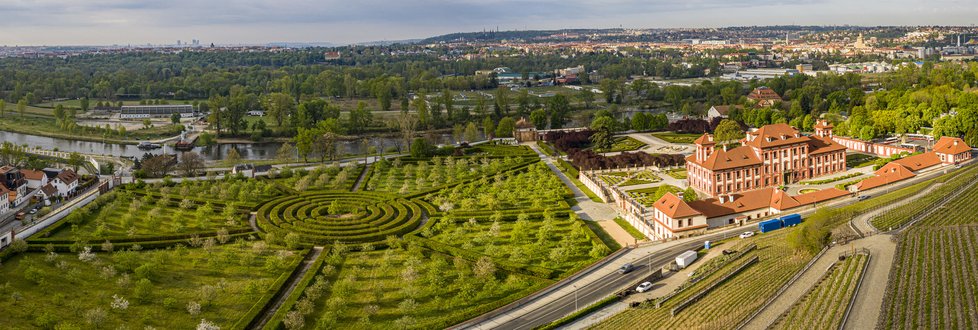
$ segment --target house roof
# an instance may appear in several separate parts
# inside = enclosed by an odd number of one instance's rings
[[[743,108],[743,106],[739,105],[715,105],[711,107],[716,110],[720,115],[726,116],[731,108]]]
[[[21,172],[24,175],[25,179],[32,180],[41,180],[46,177],[46,175],[43,171],[31,169],[22,169]]]
[[[714,145],[716,144],[714,140],[712,135],[708,133],[704,133],[704,134],[695,140],[694,143],[698,145]]]
[[[768,208],[772,208],[781,211],[787,210],[848,195],[846,191],[833,188],[826,189],[806,194],[792,196],[781,190],[773,187],[769,187],[749,191],[726,195],[733,198],[722,203],[717,198],[688,202],[692,208],[710,218],[717,217]]]
[[[928,152],[919,154],[892,161],[892,163],[899,164],[914,172],[927,168],[941,164],[941,162],[936,152]]]
[[[753,100],[781,100],[781,96],[774,91],[768,87],[764,86],[761,86],[756,88],[749,93],[747,97]]]
[[[952,137],[942,136],[939,140],[934,146],[933,151],[946,154],[958,154],[971,151],[971,147],[966,144],[962,139],[956,137]]]
[[[532,124],[524,117],[522,117],[516,122],[515,127],[518,129],[527,129],[534,128],[533,124]]]
[[[819,128],[834,128],[834,125],[825,120],[819,120],[814,126],[814,128],[818,129]]]
[[[77,181],[78,177],[77,173],[70,169],[66,169],[57,175],[57,178],[61,180],[62,182],[66,184],[70,184],[76,181]]]
[[[909,169],[904,166],[894,162],[890,162],[875,172],[876,176],[865,179],[855,185],[856,189],[860,191],[863,191],[914,177],[915,175]]]
[[[710,218],[765,208],[770,206],[775,188],[769,187],[760,189],[737,193],[726,195],[733,197],[733,201],[726,201],[721,204],[718,198],[713,198],[689,202],[691,207]]]
[[[838,143],[834,142],[831,138],[823,137],[807,136],[809,145],[809,154],[817,154],[836,151],[845,151],[846,147]]]
[[[654,207],[672,219],[683,218],[699,215],[702,214],[697,211],[679,197],[671,193],[667,193],[654,203]]]
[[[9,165],[5,165],[1,167],[0,168],[0,174],[4,174],[17,169],[18,168]]]
[[[727,150],[717,149],[706,158],[700,165],[709,170],[721,170],[749,166],[762,165],[761,161],[750,147],[743,146]]]
[[[764,125],[760,128],[749,133],[749,134],[755,137],[746,143],[746,145],[759,148],[763,148],[802,143],[806,143],[810,140],[807,136],[802,136],[798,130],[791,126],[783,123]]]
[[[43,193],[47,196],[54,196],[59,191],[52,184],[48,183],[40,188]]]

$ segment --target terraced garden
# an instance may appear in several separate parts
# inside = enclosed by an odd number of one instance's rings
[[[772,329],[838,329],[842,321],[868,261],[868,255],[858,253],[842,261],[834,264],[832,269],[804,296],[772,325]]]
[[[745,268],[691,305],[687,309],[672,316],[671,311],[683,301],[700,292],[745,263],[740,261],[729,263],[665,302],[657,309],[654,305],[628,309],[595,326],[594,329],[627,329],[634,328],[638,325],[649,325],[655,328],[672,329],[690,328],[705,329],[733,329],[752,312],[757,309],[813,257],[810,253],[795,250],[789,247],[785,238],[788,233],[799,229],[791,228],[758,236],[754,238],[740,241],[728,249],[736,250],[745,249],[749,243],[756,243],[757,247],[737,260],[749,260],[757,256],[758,262]]]

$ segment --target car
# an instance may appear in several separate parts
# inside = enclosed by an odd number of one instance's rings
[[[650,282],[642,282],[638,287],[637,286],[635,290],[640,293],[648,291],[651,289],[653,284]]]
[[[624,274],[629,272],[633,270],[634,268],[634,266],[630,263],[626,263],[619,268],[618,271],[619,274]]]
[[[861,201],[868,199],[872,197],[871,195],[862,195],[864,196],[860,196],[859,195],[858,200]]]
[[[37,213],[38,209],[36,208],[34,208],[32,209],[27,213],[34,215],[33,214]]]
[[[740,234],[739,237],[743,239],[748,238],[754,236],[754,232],[752,231],[748,231]]]

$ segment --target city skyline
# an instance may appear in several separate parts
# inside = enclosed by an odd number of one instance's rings
[[[416,39],[450,33],[489,30],[539,30],[577,28],[657,28],[792,25],[970,25],[978,7],[964,1],[946,0],[926,2],[910,0],[889,2],[878,1],[844,2],[839,0],[809,1],[788,4],[780,1],[730,1],[708,0],[681,2],[619,0],[591,2],[581,1],[449,1],[420,0],[391,3],[375,0],[360,1],[353,5],[339,1],[284,0],[273,2],[261,0],[233,0],[221,3],[202,1],[43,0],[35,1],[18,0],[0,5],[0,10],[8,14],[0,23],[0,45],[79,45],[172,44],[179,40],[199,39],[205,44],[260,44],[274,42],[325,42],[339,44],[388,40]]]

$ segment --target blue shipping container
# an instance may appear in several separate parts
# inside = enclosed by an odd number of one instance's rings
[[[773,231],[782,228],[782,220],[778,219],[769,220],[763,221],[758,224],[759,230],[762,233]]]
[[[787,227],[789,226],[793,226],[801,223],[802,221],[802,217],[798,214],[792,214],[780,218],[783,223],[783,226]]]

